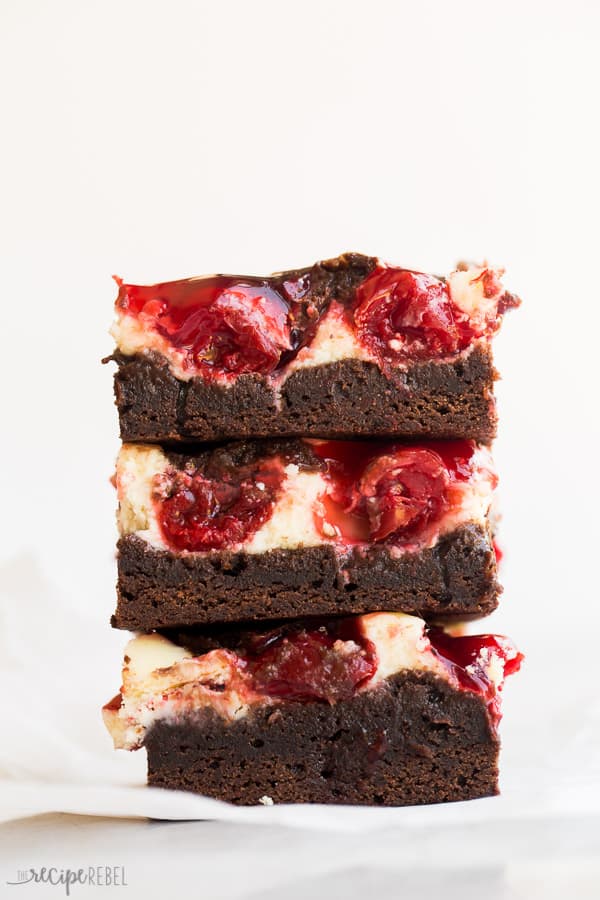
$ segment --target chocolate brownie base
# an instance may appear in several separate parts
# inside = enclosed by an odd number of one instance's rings
[[[404,672],[395,676],[376,689],[334,704],[287,702],[275,707],[262,707],[229,724],[212,712],[197,713],[197,719],[178,724],[160,722],[152,727],[145,739],[148,756],[148,781],[150,785],[195,792],[237,804],[255,804],[267,797],[277,803],[299,802],[386,805],[408,805],[472,799],[497,794],[499,744],[483,701],[473,693],[457,690],[443,680],[428,673]]]
[[[196,377],[185,383],[174,377],[163,358],[157,354],[125,356],[118,353],[111,357],[120,365],[114,379],[122,440],[132,442],[213,441],[232,438],[286,436],[318,436],[336,438],[371,436],[428,437],[446,439],[466,438],[489,444],[496,434],[496,413],[492,386],[496,377],[490,347],[476,346],[471,353],[452,362],[415,364],[390,380],[372,363],[356,360],[348,360],[297,370],[283,382],[278,399],[268,379],[257,375],[242,375],[228,388]]]
[[[489,530],[470,523],[441,538],[433,548],[393,558],[386,548],[374,546],[363,555],[355,551],[342,562],[330,545],[287,550],[274,550],[260,554],[226,552],[182,555],[155,549],[134,534],[121,537],[118,546],[118,605],[112,623],[114,627],[143,632],[166,627],[250,620],[283,619],[314,615],[331,615],[385,611],[413,612],[426,618],[469,618],[487,615],[495,609],[501,589],[497,581],[495,556]]]

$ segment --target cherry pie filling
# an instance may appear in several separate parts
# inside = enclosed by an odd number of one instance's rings
[[[266,632],[252,634],[237,651],[222,650],[213,652],[226,654],[239,674],[233,681],[234,688],[243,695],[249,692],[255,701],[261,697],[284,701],[333,703],[351,699],[376,675],[378,666],[377,647],[365,635],[360,625],[361,617],[349,617],[324,621],[312,620],[288,623]],[[428,640],[429,651],[448,672],[449,679],[458,689],[471,692],[483,698],[494,726],[501,719],[500,694],[505,678],[519,670],[523,657],[506,637],[490,634],[454,637],[437,627],[425,627],[424,637]],[[194,692],[185,694],[184,685],[176,685],[161,696],[164,701],[178,698],[186,703],[193,703]],[[119,694],[105,705],[105,711],[119,712],[123,697]],[[218,694],[226,689],[224,685],[203,682],[204,686]]]
[[[464,484],[473,475],[472,460],[477,446],[471,441],[427,442],[411,445],[377,441],[376,442],[305,440],[324,465],[321,472],[325,485],[313,511],[314,526],[324,543],[332,542],[344,548],[360,543],[385,543],[391,546],[417,548],[435,537],[442,519],[460,505]],[[248,540],[269,520],[277,502],[285,490],[285,460],[275,456],[241,466],[203,472],[186,468],[159,475],[154,492],[156,516],[164,541],[174,551],[203,552],[236,547]]]
[[[228,377],[251,373],[268,375],[280,366],[301,344],[303,330],[307,330],[309,325],[299,328],[295,317],[300,318],[300,303],[309,286],[305,276],[293,281],[274,282],[256,278],[237,279],[230,276],[213,276],[199,279],[188,279],[151,286],[130,285],[117,278],[119,292],[116,303],[117,311],[139,320],[145,328],[158,334],[175,350],[181,354],[184,370],[209,378],[215,376]],[[305,317],[309,324],[319,316],[315,308],[308,307]]]
[[[428,636],[434,651],[458,683],[462,689],[471,691],[480,695],[485,701],[492,720],[497,722],[501,719],[500,698],[499,692],[502,686],[502,680],[498,686],[490,677],[486,667],[492,655],[503,661],[503,679],[519,670],[524,655],[517,651],[511,641],[502,636],[490,634],[454,637],[448,634],[442,628],[432,627],[428,631]]]
[[[252,676],[252,686],[257,693],[286,700],[318,700],[330,703],[350,699],[377,672],[377,657],[374,645],[361,634],[356,619],[342,619],[313,630],[284,628],[256,639],[256,644],[245,651],[243,658]],[[440,628],[431,627],[426,632],[435,655],[444,665],[461,689],[483,697],[493,722],[498,722],[501,716],[499,691],[501,686],[492,681],[486,667],[491,653],[503,661],[504,677],[518,671],[523,657],[508,639],[494,634],[484,634],[459,637],[452,637]]]
[[[269,519],[285,478],[282,463],[276,458],[262,460],[255,464],[222,471],[217,477],[211,478],[200,472],[176,471],[166,485],[163,477],[160,498],[155,501],[161,531],[168,545],[174,549],[194,552],[225,549],[250,537]]]
[[[416,547],[434,538],[442,518],[460,505],[464,483],[472,476],[472,460],[477,445],[468,441],[428,442],[412,445],[377,441],[369,442],[326,441],[307,439],[307,443],[323,464],[322,474],[325,486],[312,512],[315,526],[324,543],[332,542],[343,547],[364,543],[383,543],[398,547]],[[250,539],[270,518],[277,502],[285,490],[285,460],[272,456],[243,466],[208,472],[175,469],[159,477],[155,498],[157,519],[166,544],[175,551],[203,552],[235,547]]]
[[[360,617],[327,621],[323,624],[314,623],[306,627],[296,624],[286,625],[267,633],[256,635],[240,653],[241,665],[251,676],[253,690],[258,694],[283,700],[336,702],[350,699],[376,674],[378,660],[375,646],[360,630]],[[430,626],[425,632],[435,656],[445,667],[459,688],[483,697],[493,722],[497,723],[501,717],[499,692],[504,678],[518,671],[523,657],[506,637],[490,634],[454,637],[448,634],[441,628]],[[492,679],[488,669],[492,655],[501,661],[504,671],[498,680]]]
[[[467,441],[432,442],[409,445],[328,441],[309,441],[317,455],[326,460],[328,488],[322,497],[321,509],[314,514],[317,527],[324,536],[336,537],[347,543],[374,542],[387,542],[396,546],[403,546],[423,540],[458,501],[456,486],[471,476],[471,461],[477,445]]]
[[[364,638],[353,619],[342,619],[310,628],[287,626],[253,637],[243,652],[242,658],[252,678],[253,689],[259,694],[290,700],[318,700],[332,703],[352,697],[360,687],[375,674],[377,663],[374,645]]]
[[[519,305],[519,299],[504,291],[495,270],[484,268],[472,280],[471,284],[478,282],[484,301],[488,301],[484,313],[466,312],[453,299],[447,282],[433,276],[402,269],[378,266],[357,289],[354,321],[359,340],[375,354],[384,369],[413,362],[453,356],[467,349],[476,339],[483,338],[490,339],[499,329],[503,314],[509,309]]]
[[[119,293],[115,304],[118,313],[138,320],[144,329],[158,334],[179,357],[185,371],[208,379],[217,377],[232,379],[244,374],[271,375],[286,365],[302,347],[310,343],[323,310],[306,298],[310,288],[310,275],[305,273],[291,279],[238,277],[221,275],[143,286],[127,284],[118,278]],[[490,338],[498,330],[504,311],[519,304],[518,298],[503,291],[495,270],[484,268],[473,279],[481,282],[482,295],[493,301],[483,315],[466,313],[453,301],[447,282],[440,278],[404,269],[377,265],[344,304],[343,313],[358,342],[376,359],[383,371],[390,372],[391,368],[429,359],[438,359],[458,354],[480,337]]]

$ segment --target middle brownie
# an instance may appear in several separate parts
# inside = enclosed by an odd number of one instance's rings
[[[488,449],[468,441],[403,443],[386,441],[330,441],[296,439],[281,441],[252,441],[215,446],[181,454],[151,445],[125,444],[118,459],[116,481],[119,501],[118,600],[113,626],[142,632],[172,626],[394,610],[434,618],[465,618],[486,615],[496,607],[500,589],[496,576],[496,561],[488,515],[497,479]]]

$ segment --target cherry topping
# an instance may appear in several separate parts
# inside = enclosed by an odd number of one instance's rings
[[[220,294],[211,307],[200,307],[185,317],[180,325],[173,331],[161,323],[157,324],[157,332],[169,338],[173,345],[187,350],[195,367],[212,366],[219,370],[239,374],[254,372],[266,374],[274,370],[278,365],[282,352],[291,348],[286,306],[275,296],[270,296],[270,291],[243,286],[237,286]]]
[[[325,620],[316,618],[282,624],[267,632],[253,631],[246,633],[236,651],[244,669],[252,677],[252,689],[257,693],[289,700],[334,702],[350,698],[375,675],[377,668],[377,647],[365,637],[360,616]],[[444,665],[460,688],[477,694],[484,699],[494,723],[500,720],[500,692],[504,678],[519,670],[523,657],[507,638],[491,634],[454,637],[439,627],[430,626],[427,630],[432,652]],[[496,680],[492,680],[489,669],[491,657],[499,658],[504,665]]]
[[[249,652],[248,663],[253,676],[253,688],[260,693],[290,700],[318,700],[332,703],[352,697],[360,686],[374,675],[376,668],[376,659],[373,645],[357,633],[345,635],[334,627],[330,628],[325,625],[313,630],[291,630],[284,628],[262,636]],[[353,620],[342,620],[351,625]]]
[[[357,487],[369,520],[372,539],[378,541],[395,534],[407,537],[414,534],[430,521],[438,519],[447,506],[446,490],[448,483],[448,472],[440,456],[432,451],[417,448],[400,450],[393,454],[380,457],[368,465]]]
[[[447,286],[443,281],[435,277],[402,269],[377,267],[357,289],[354,319],[359,337],[365,345],[379,356],[395,363],[402,363],[453,354],[467,346],[469,336],[461,334],[457,325]]]
[[[365,443],[328,441],[312,443],[315,453],[327,461],[328,490],[321,499],[322,510],[316,517],[317,525],[324,535],[341,537],[350,542],[377,541],[389,540],[397,544],[406,543],[423,535],[427,527],[439,521],[452,504],[451,484],[469,479],[470,462],[476,446],[471,442],[429,442],[407,447],[390,443],[374,442]]]
[[[485,267],[475,274],[467,268],[453,274],[455,281],[451,292],[446,282],[436,277],[403,269],[377,266],[357,289],[354,311],[354,322],[359,339],[379,360],[384,370],[392,365],[401,365],[416,361],[451,356],[465,349],[475,340],[482,337],[490,338],[498,330],[504,312],[521,304],[519,298],[503,290],[499,271]],[[463,274],[467,283],[454,284]],[[466,304],[463,292],[467,287],[469,292]],[[454,293],[455,287],[459,292],[458,296]]]
[[[301,348],[311,343],[321,318],[335,300],[360,342],[369,349],[386,375],[394,367],[416,361],[451,356],[467,348],[477,338],[490,337],[497,331],[503,314],[521,301],[501,288],[501,271],[486,266],[479,268],[464,267],[451,274],[448,281],[406,269],[377,265],[372,269],[368,266],[334,276],[322,266],[266,277],[217,275],[142,286],[127,284],[116,278],[119,290],[116,306],[120,314],[139,319],[143,331],[158,333],[175,354],[177,363],[192,375],[233,377],[250,373],[268,375],[287,364]],[[156,349],[167,354],[161,341]],[[365,271],[371,272],[359,282]]]
[[[286,290],[279,291],[259,279],[242,281],[226,276],[215,276],[211,278],[186,280],[145,287],[119,283],[120,289],[116,307],[139,318],[146,327],[156,332],[184,354],[184,367],[193,371],[211,370],[215,373],[240,375],[246,373],[268,374],[277,368],[283,354],[292,349],[290,307],[286,295],[288,289],[294,301],[306,291],[299,282],[286,282]]]
[[[428,631],[428,636],[434,651],[438,657],[455,677],[462,688],[483,695],[493,720],[497,722],[500,718],[500,701],[498,693],[502,686],[502,681],[496,686],[486,670],[489,651],[504,661],[504,677],[517,672],[524,657],[507,638],[491,634],[454,637],[437,627],[431,627]]]
[[[270,516],[284,477],[283,467],[276,459],[262,461],[254,467],[248,466],[222,472],[218,479],[210,479],[199,473],[176,472],[168,489],[168,496],[156,500],[160,527],[167,542],[178,550],[197,551],[218,550],[238,543],[252,536]]]

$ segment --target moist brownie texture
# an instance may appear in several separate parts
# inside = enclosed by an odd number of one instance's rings
[[[240,721],[226,722],[208,709],[179,724],[158,721],[144,738],[148,756],[148,784],[199,793],[238,804],[255,804],[261,801],[388,805],[407,805],[472,799],[497,794],[497,762],[499,743],[482,698],[454,688],[439,677],[423,672],[402,672],[373,690],[332,705],[321,703],[283,703],[276,707],[260,707]]]
[[[233,384],[225,386],[196,377],[184,382],[173,376],[165,360],[155,353],[127,355],[116,353],[113,357],[119,367],[115,375],[115,396],[119,414],[121,435],[123,441],[172,442],[214,441],[231,438],[304,435],[337,438],[357,436],[398,436],[402,437],[465,438],[488,444],[496,434],[496,409],[492,386],[496,378],[490,346],[476,345],[470,353],[451,362],[420,362],[396,373],[392,381],[373,363],[353,358],[295,370],[277,391],[263,375],[243,374]]]
[[[486,615],[495,609],[501,589],[496,578],[496,562],[489,528],[471,523],[441,538],[434,547],[394,558],[388,548],[375,546],[363,553],[353,551],[343,559],[329,545],[255,554],[228,552],[182,555],[152,548],[135,534],[122,537],[118,545],[118,605],[111,624],[117,628],[145,631],[172,626],[366,612],[384,610],[415,612],[427,618],[470,618]]]

